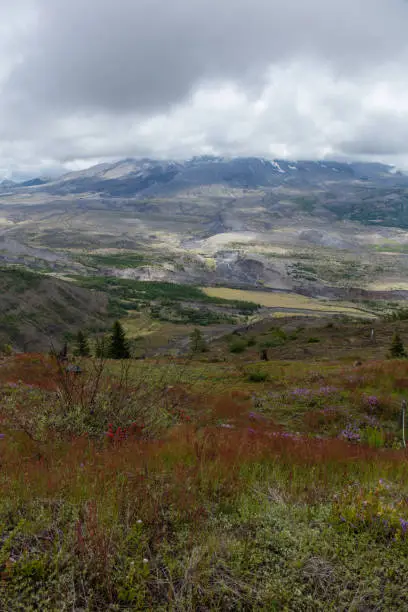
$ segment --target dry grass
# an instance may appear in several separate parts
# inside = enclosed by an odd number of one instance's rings
[[[202,288],[206,294],[212,297],[245,301],[250,301],[269,308],[283,308],[303,310],[322,311],[344,314],[348,314],[352,316],[363,316],[367,317],[367,314],[358,309],[351,306],[333,302],[327,302],[291,293],[241,290],[226,288],[208,288]]]

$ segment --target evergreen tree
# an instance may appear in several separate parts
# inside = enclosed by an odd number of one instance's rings
[[[113,359],[126,359],[130,358],[130,353],[128,343],[126,339],[124,330],[122,326],[119,321],[116,321],[113,326],[109,349],[109,357]]]
[[[89,357],[90,355],[90,350],[88,342],[88,340],[85,334],[80,330],[77,335],[76,342],[76,347],[75,354],[78,356],[85,357]]]
[[[195,328],[190,336],[190,348],[191,352],[196,353],[201,353],[207,351],[207,346],[204,338],[201,332],[198,328]]]
[[[400,358],[405,357],[407,356],[404,345],[400,336],[396,331],[393,336],[393,337],[390,349],[390,357],[393,358]]]

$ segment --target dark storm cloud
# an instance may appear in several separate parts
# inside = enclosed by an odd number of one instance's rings
[[[138,155],[185,157],[201,153],[265,155],[271,157],[378,156],[390,162],[395,154],[408,165],[408,76],[406,70],[408,55],[408,3],[403,0],[18,0],[0,0],[0,176],[11,168],[44,169],[63,164],[85,165],[105,158]]]
[[[339,143],[339,150],[347,155],[370,156],[376,155],[389,156],[397,156],[407,153],[408,133],[408,112],[403,116],[389,116],[383,113],[368,118],[361,127],[356,127],[355,131],[351,139],[343,142]]]
[[[329,62],[337,73],[354,75],[379,62],[391,60],[405,51],[408,6],[401,0],[182,0],[37,0],[38,24],[27,41],[22,61],[11,75],[9,85],[15,101],[48,110],[106,110],[114,112],[141,110],[145,112],[167,107],[183,99],[193,88],[205,79],[236,80],[249,84],[258,82],[267,66],[307,56],[321,62]]]

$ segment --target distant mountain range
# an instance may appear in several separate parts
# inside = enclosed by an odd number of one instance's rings
[[[141,159],[126,159],[113,163],[103,163],[82,171],[68,173],[55,180],[40,178],[36,178],[20,183],[7,180],[0,184],[0,190],[19,190],[29,188],[39,188],[50,194],[61,195],[68,193],[78,194],[87,192],[98,193],[114,197],[171,195],[180,191],[217,184],[233,188],[250,189],[288,185],[305,188],[320,182],[342,182],[359,181],[392,182],[401,185],[408,184],[408,176],[392,166],[378,163],[364,163],[358,162],[346,163],[330,161],[304,161],[270,160],[253,157],[230,158],[203,156],[184,161]]]

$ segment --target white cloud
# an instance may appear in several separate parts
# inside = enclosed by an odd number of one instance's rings
[[[57,167],[79,168],[101,160],[128,156],[185,157],[206,153],[297,158],[343,157],[376,159],[408,166],[408,77],[405,70],[408,48],[405,30],[408,7],[403,0],[344,0],[340,3],[324,0],[289,0],[285,4],[276,0],[175,0],[171,3],[161,0],[16,0],[12,5],[0,2],[0,176],[18,170],[31,175]]]

